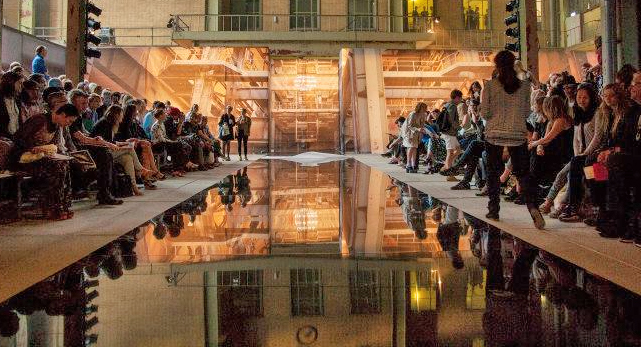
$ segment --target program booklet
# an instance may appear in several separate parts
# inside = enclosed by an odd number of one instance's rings
[[[69,152],[68,154],[72,157],[81,165],[86,169],[95,169],[96,165],[93,159],[90,154],[87,150],[81,150],[79,151]]]

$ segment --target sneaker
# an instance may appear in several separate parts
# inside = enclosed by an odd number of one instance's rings
[[[498,212],[489,212],[486,214],[486,218],[491,220],[498,221],[499,221],[499,216]]]
[[[559,219],[561,222],[572,223],[580,222],[582,221],[580,217],[574,208],[568,208],[559,215]]]
[[[486,185],[482,190],[474,195],[481,197],[484,196],[486,196],[488,195],[488,190]]]
[[[543,214],[549,214],[553,205],[553,203],[549,203],[546,201],[539,206],[539,211]]]
[[[462,181],[455,185],[456,186],[451,187],[451,190],[467,190],[471,189],[470,185],[468,182]]]
[[[554,207],[551,208],[551,211],[548,216],[551,218],[556,219],[558,219],[563,212],[564,210],[564,208],[562,206],[558,208],[558,209]]]
[[[453,173],[454,171],[452,166],[451,168],[447,169],[440,170],[439,173],[440,174],[444,176],[451,176]]]
[[[541,213],[537,207],[535,206],[530,206],[528,209],[535,226],[537,229],[542,230],[545,228],[545,221]]]
[[[446,181],[451,182],[459,182],[459,179],[454,176],[451,176],[451,175],[446,178]]]
[[[248,161],[248,157],[246,155],[244,160],[247,161]]]
[[[524,195],[520,194],[519,195],[513,202],[518,205],[524,205],[526,204],[525,197]]]
[[[509,192],[509,194],[503,199],[507,202],[513,202],[519,195],[516,191],[516,189],[514,189]]]
[[[619,238],[619,241],[623,243],[633,243],[634,241],[634,235],[628,232],[625,232],[627,233],[623,236]]]

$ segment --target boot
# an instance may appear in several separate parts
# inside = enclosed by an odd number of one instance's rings
[[[621,235],[620,230],[624,230],[625,222],[623,216],[619,216],[622,218],[616,218],[617,213],[613,212],[609,212],[605,211],[604,213],[597,218],[597,222],[596,229],[601,237],[608,238],[619,238]],[[623,223],[619,222],[623,219]],[[614,216],[612,217],[606,217],[608,216]]]
[[[637,232],[637,219],[635,215],[634,217],[628,218],[627,226],[623,234],[619,239],[620,242],[625,243],[633,243],[635,239]]]

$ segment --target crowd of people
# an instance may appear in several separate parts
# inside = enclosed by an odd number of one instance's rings
[[[247,160],[247,143],[251,126],[251,118],[244,108],[238,117],[233,116],[234,109],[229,105],[218,121],[216,131],[211,129],[208,117],[203,115],[196,103],[186,114],[169,102],[154,101],[151,111],[147,107],[147,100],[135,98],[129,94],[107,89],[95,83],[83,81],[75,85],[66,76],[50,77],[46,65],[47,49],[41,46],[37,48],[30,75],[19,62],[12,63],[7,71],[3,71],[0,78],[0,140],[5,148],[11,148],[5,160],[0,160],[0,171],[5,170],[31,177],[29,188],[38,196],[37,202],[45,218],[55,220],[69,219],[74,215],[70,208],[72,200],[87,198],[89,191],[97,190],[98,204],[117,205],[124,203],[120,198],[135,195],[143,195],[143,191],[156,189],[155,182],[168,176],[183,177],[187,171],[208,170],[220,165],[220,160],[230,161],[230,141],[237,139],[240,160]]]
[[[473,182],[480,191],[476,195],[489,197],[487,219],[498,220],[501,193],[505,194],[505,200],[526,205],[536,227],[542,230],[545,226],[544,214],[564,222],[582,222],[595,227],[601,236],[641,246],[641,98],[641,72],[628,64],[616,73],[616,83],[603,85],[599,66],[584,65],[580,80],[567,72],[553,73],[546,82],[539,82],[523,69],[512,53],[503,50],[494,57],[495,69],[491,80],[472,83],[466,96],[459,90],[452,90],[449,101],[440,108],[429,111],[427,104],[420,102],[408,116],[397,118],[398,136],[389,144],[391,163],[405,167],[407,173],[418,173],[419,162],[425,164],[425,174],[439,173],[455,184],[452,190],[470,190]]]

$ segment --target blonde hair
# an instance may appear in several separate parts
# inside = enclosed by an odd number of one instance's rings
[[[612,90],[615,94],[617,102],[614,108],[607,105],[605,101],[602,102],[599,108],[599,112],[605,125],[605,129],[607,129],[607,123],[611,115],[614,116],[613,123],[609,135],[614,138],[619,124],[631,106],[631,103],[627,96],[626,90],[619,84],[613,83],[607,85],[603,88],[602,93],[608,90]]]

